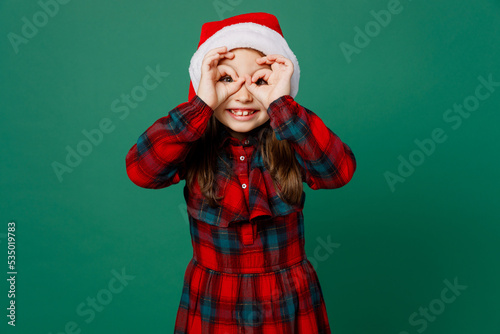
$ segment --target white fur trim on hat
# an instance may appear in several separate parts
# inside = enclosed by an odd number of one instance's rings
[[[299,85],[300,71],[298,61],[295,55],[289,47],[285,39],[277,32],[265,26],[250,22],[245,22],[226,26],[215,33],[204,42],[193,55],[190,62],[189,71],[190,77],[195,91],[197,93],[201,76],[201,67],[204,56],[211,50],[218,47],[227,46],[228,51],[236,48],[249,47],[260,51],[267,55],[272,54],[280,54],[291,60],[295,68],[291,78],[291,96],[295,97],[298,92]]]

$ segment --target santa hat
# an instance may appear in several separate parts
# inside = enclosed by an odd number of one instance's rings
[[[197,50],[192,57],[189,68],[190,80],[189,101],[196,95],[201,77],[201,67],[204,56],[211,50],[218,47],[227,46],[227,51],[237,48],[249,47],[260,51],[266,55],[273,54],[280,54],[291,60],[294,66],[294,72],[291,78],[291,96],[295,97],[298,91],[299,86],[300,70],[297,58],[289,47],[281,30],[278,20],[274,15],[260,12],[244,14],[232,17],[220,21],[206,22],[202,27],[200,39]]]

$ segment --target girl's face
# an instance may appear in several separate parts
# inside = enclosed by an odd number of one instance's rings
[[[246,133],[256,128],[270,119],[266,108],[251,94],[243,83],[239,90],[231,96],[214,110],[214,115],[221,123],[227,127],[229,132],[232,136],[241,140],[246,137]],[[271,65],[260,65],[256,63],[256,59],[262,57],[260,53],[252,49],[240,48],[231,50],[235,55],[233,59],[224,59],[219,62],[219,67],[223,68],[230,74],[220,78],[221,82],[229,82],[236,81],[239,77],[247,75],[251,76],[257,71],[264,68],[271,69]],[[260,84],[267,84],[262,78],[255,83]],[[240,116],[234,113],[247,112],[249,114]]]

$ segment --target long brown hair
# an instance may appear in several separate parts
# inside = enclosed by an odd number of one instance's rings
[[[296,204],[300,203],[303,190],[302,178],[300,170],[292,148],[287,140],[278,140],[268,120],[267,122],[255,129],[255,134],[258,140],[258,145],[257,149],[261,152],[264,165],[270,172],[278,195],[281,199],[290,204]],[[219,132],[225,126],[221,123],[212,115],[208,122],[206,130],[202,137],[193,143],[193,146],[186,158],[186,184],[189,191],[196,175],[202,193],[208,201],[211,206],[219,205],[219,200],[223,197],[217,197],[217,191],[216,176],[218,171],[219,161],[221,161],[226,165],[228,173],[232,173],[231,166],[222,158],[221,153],[217,150],[218,144],[217,140]]]

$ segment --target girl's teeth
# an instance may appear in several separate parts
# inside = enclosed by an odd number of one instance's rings
[[[251,114],[255,113],[253,112],[255,111],[250,112],[246,111],[242,111],[244,112],[240,111],[236,112],[232,110],[232,113],[239,116],[245,115],[244,116]]]

